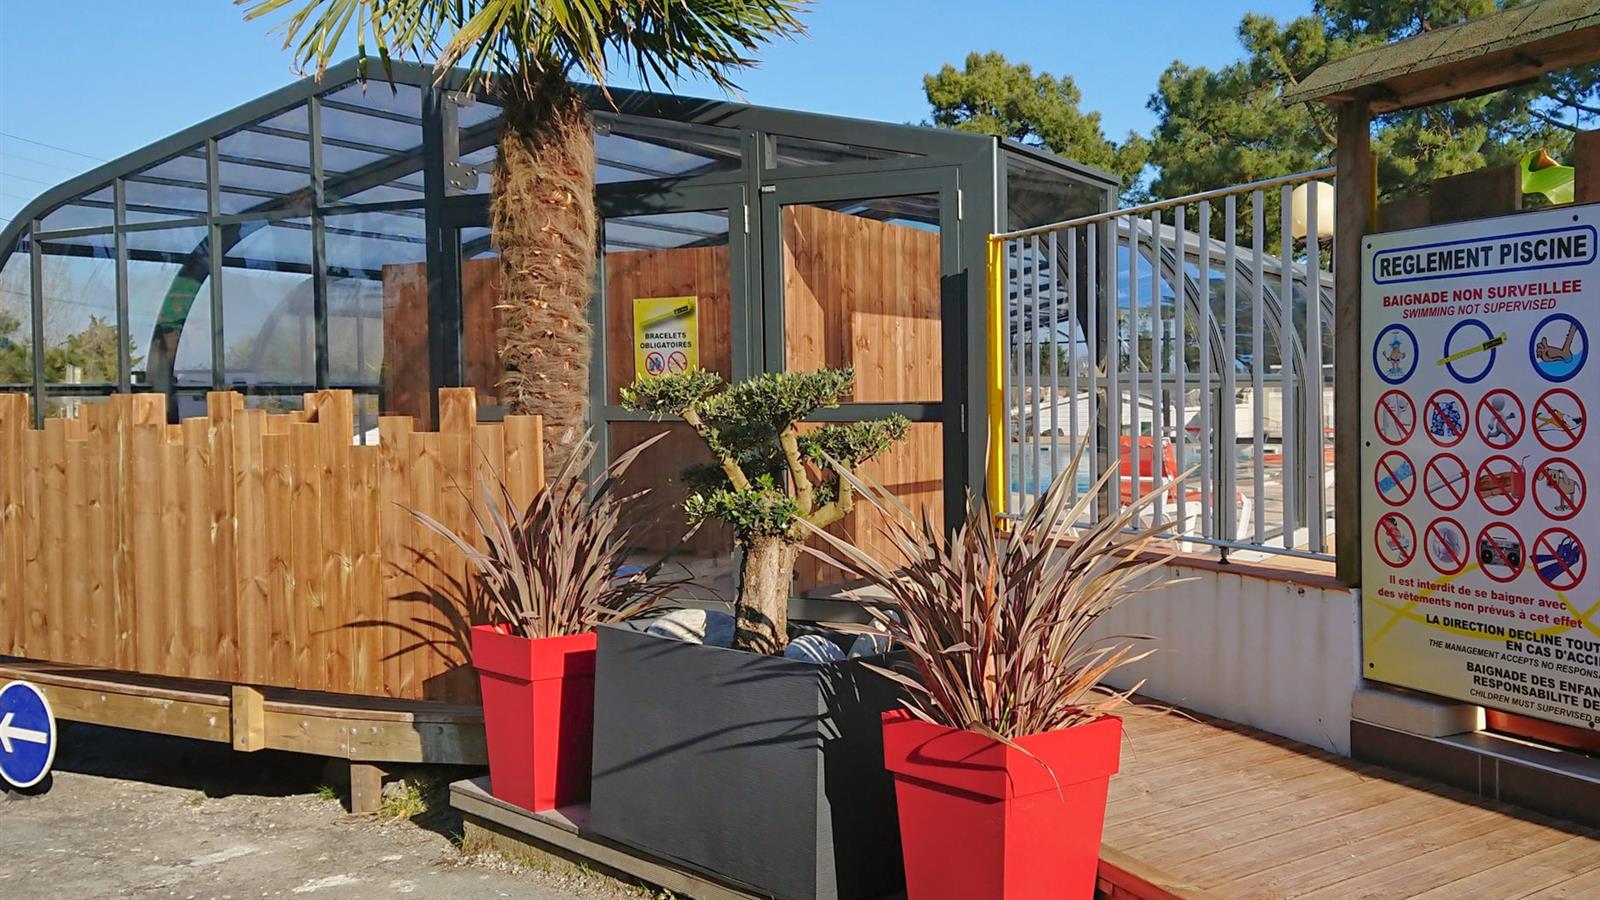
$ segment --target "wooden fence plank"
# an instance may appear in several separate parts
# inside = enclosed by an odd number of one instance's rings
[[[25,476],[23,443],[29,427],[29,399],[23,394],[0,394],[0,597],[6,604],[0,608],[0,650],[11,655],[20,655],[24,618],[19,607],[24,594],[23,481]]]
[[[86,664],[92,662],[90,646],[93,639],[89,630],[88,605],[92,569],[101,553],[89,540],[92,513],[89,502],[88,448],[84,437],[73,438],[74,433],[86,436],[87,422],[78,419],[79,427],[67,429],[67,440],[64,447],[65,515],[65,544],[56,552],[66,558],[66,575],[61,606],[61,616],[55,628],[65,637],[64,660]]]
[[[321,536],[322,494],[321,437],[316,423],[291,423],[289,431],[293,475],[291,567],[294,579],[294,589],[290,598],[290,634],[298,638],[293,641],[292,674],[293,684],[308,690],[324,690],[326,669],[323,661],[327,648],[324,586],[321,579],[323,547]]]
[[[264,684],[270,681],[270,650],[272,642],[268,530],[269,520],[266,492],[266,477],[262,445],[267,415],[261,410],[240,410],[232,417],[233,465],[233,501],[238,514],[234,522],[236,592],[235,596],[238,657],[238,678],[246,684]]]
[[[292,686],[294,671],[291,610],[295,587],[295,579],[292,565],[294,478],[290,463],[291,451],[289,435],[268,432],[262,437],[263,483],[264,488],[267,585],[268,663],[259,683]],[[263,420],[264,429],[272,429],[281,417],[269,416]]]
[[[216,593],[218,561],[216,502],[212,492],[212,470],[219,467],[212,446],[212,424],[210,419],[197,417],[183,420],[182,464],[180,473],[184,510],[184,567],[175,576],[184,579],[184,645],[179,650],[185,662],[177,664],[188,676],[211,680],[225,679],[218,656],[222,625],[220,607],[233,606]]]
[[[351,545],[355,554],[352,565],[346,636],[351,668],[350,692],[369,696],[382,696],[384,692],[383,667],[383,636],[380,627],[384,615],[380,547],[381,532],[380,515],[379,452],[377,446],[359,446],[351,448],[350,461],[351,508]]]
[[[84,556],[88,580],[85,599],[85,627],[89,636],[86,652],[88,666],[115,667],[118,637],[116,581],[118,547],[116,521],[118,487],[116,409],[112,403],[89,406],[85,445],[88,513],[89,518]]]
[[[406,644],[398,624],[403,621],[410,605],[404,598],[416,590],[415,570],[409,556],[415,522],[405,508],[411,503],[408,469],[411,462],[412,419],[401,416],[380,417],[379,464],[378,481],[380,536],[380,583],[382,594],[382,620],[388,624],[381,629],[384,695],[402,697],[403,667],[401,661],[401,650]]]
[[[215,670],[219,679],[231,682],[238,679],[241,663],[238,642],[238,553],[237,544],[239,520],[235,498],[237,488],[234,431],[236,418],[243,411],[243,397],[233,392],[212,392],[207,395],[208,440],[210,445],[210,464],[206,473],[212,556],[210,592],[215,606],[216,626],[214,654]]]
[[[355,556],[351,549],[351,471],[349,458],[353,432],[353,394],[345,389],[319,392],[317,399],[317,426],[319,438],[321,503],[320,530],[322,549],[318,582],[321,586],[322,603],[319,630],[324,690],[349,692],[351,683],[350,622],[350,588]]]
[[[67,505],[66,470],[66,422],[60,418],[50,418],[44,424],[41,466],[42,487],[41,544],[45,590],[42,616],[35,624],[34,644],[46,659],[66,659],[66,595],[68,590],[67,553],[67,522],[70,512]]]
[[[505,469],[507,484],[514,502],[521,508],[525,508],[531,501],[534,495],[544,484],[546,474],[544,462],[543,427],[542,417],[514,415],[505,417],[503,425],[506,436]]]
[[[159,448],[161,529],[156,539],[159,548],[160,576],[158,585],[148,602],[161,610],[160,617],[164,625],[158,635],[160,659],[158,673],[170,675],[181,674],[189,664],[188,653],[195,607],[204,604],[204,598],[191,597],[193,583],[189,574],[198,562],[192,561],[189,537],[191,528],[181,426],[164,426],[166,439]],[[173,440],[174,428],[179,429],[177,439]]]

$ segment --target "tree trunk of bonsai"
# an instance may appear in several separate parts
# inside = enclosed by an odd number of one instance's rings
[[[787,612],[795,565],[801,549],[800,545],[777,537],[766,536],[756,538],[746,545],[741,572],[741,584],[736,610],[735,649],[770,655],[781,653],[787,643]]]
[[[499,160],[494,177],[491,212],[494,244],[500,252],[504,310],[499,342],[505,373],[500,387],[512,413],[544,415],[547,467],[556,472],[575,450],[585,431],[592,346],[588,306],[592,296],[597,226],[593,195],[595,164],[591,121],[586,103],[557,65],[527,85],[513,85],[503,93],[505,127],[499,142]]]

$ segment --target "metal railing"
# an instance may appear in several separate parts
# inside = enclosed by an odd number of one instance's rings
[[[991,447],[989,485],[991,504],[1004,516],[1020,516],[1057,477],[1070,477],[1073,492],[1088,491],[1109,468],[1114,470],[1091,515],[1104,515],[1155,489],[1162,497],[1143,513],[1143,524],[1165,525],[1186,543],[1220,550],[1328,557],[1332,543],[1332,249],[1330,221],[1318,222],[1314,188],[1301,230],[1294,227],[1291,199],[1295,186],[1333,178],[1331,167],[991,236],[989,250]],[[1076,472],[1067,472],[1080,441],[1090,444]]]

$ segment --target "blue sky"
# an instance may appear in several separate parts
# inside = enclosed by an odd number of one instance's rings
[[[1194,65],[1221,65],[1241,55],[1234,28],[1247,9],[1285,18],[1308,13],[1311,0],[1138,0],[1115,2],[1011,0],[819,0],[808,17],[810,36],[765,49],[760,67],[743,76],[744,99],[760,104],[890,121],[922,121],[928,114],[920,77],[975,50],[997,50],[1053,74],[1074,76],[1084,96],[1084,108],[1101,111],[1109,136],[1147,130],[1155,123],[1145,104],[1161,71],[1176,58]],[[0,0],[0,217],[8,217],[47,187],[296,79],[289,56],[261,22],[245,23],[241,11],[226,0],[151,0],[134,4],[104,0]],[[704,86],[683,85],[681,93],[711,95]]]

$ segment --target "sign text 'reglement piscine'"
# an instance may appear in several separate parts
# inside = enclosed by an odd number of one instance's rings
[[[1510,272],[1533,269],[1552,269],[1590,264],[1596,259],[1598,235],[1592,225],[1573,225],[1550,229],[1464,240],[1423,243],[1384,250],[1372,255],[1372,280],[1376,285]]]

